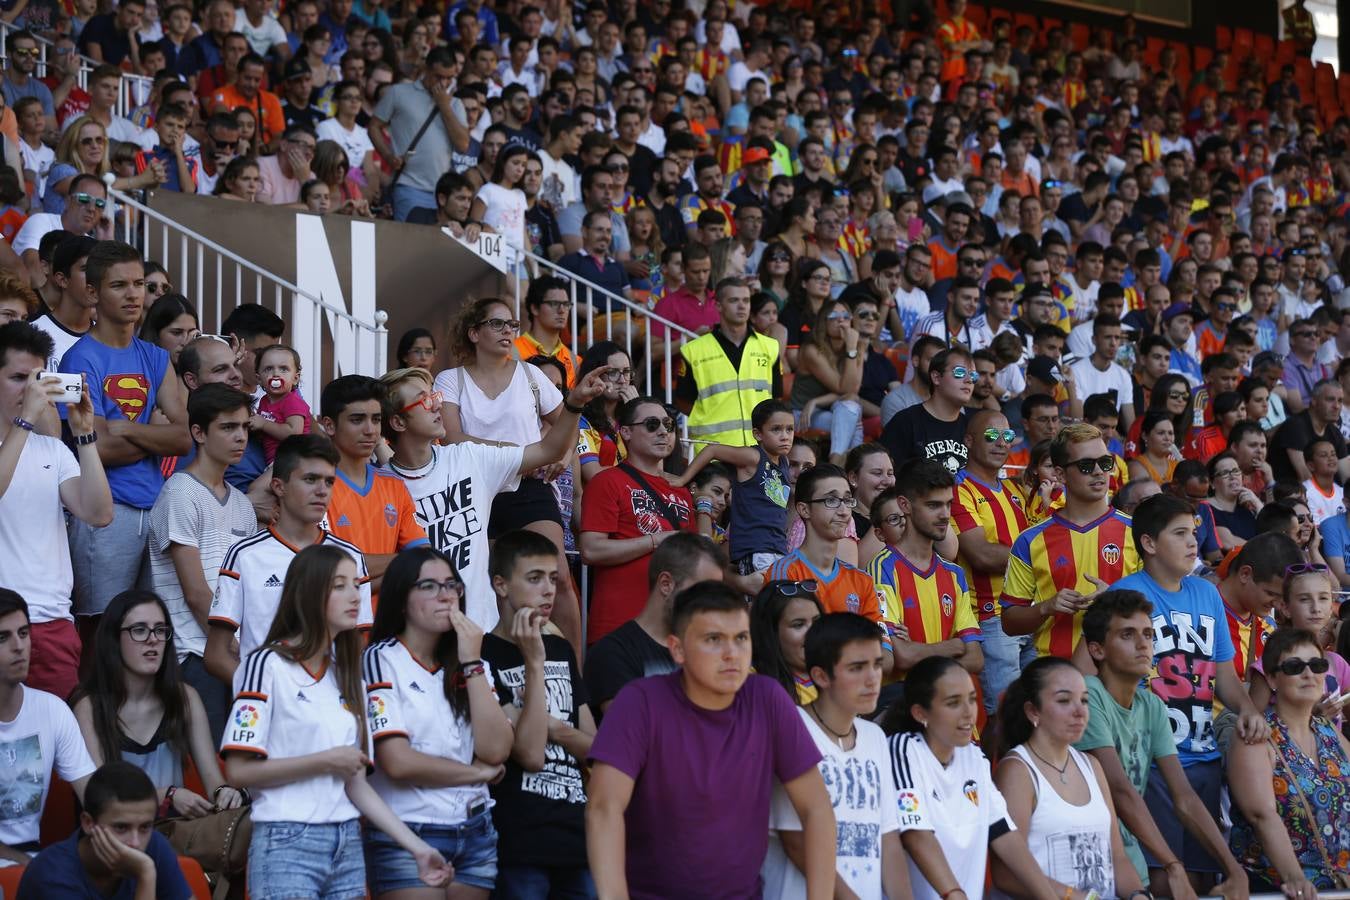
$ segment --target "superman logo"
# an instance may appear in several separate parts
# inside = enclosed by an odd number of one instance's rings
[[[121,413],[128,421],[139,422],[143,417],[148,418],[149,410],[150,387],[147,379],[142,373],[128,373],[124,374],[111,374],[105,377],[103,384],[103,392],[106,398],[116,403]]]

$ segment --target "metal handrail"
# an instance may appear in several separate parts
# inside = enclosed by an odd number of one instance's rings
[[[645,319],[642,331],[646,338],[644,346],[648,351],[651,346],[651,322],[658,322],[666,328],[667,335],[663,342],[663,382],[666,402],[670,402],[673,396],[674,381],[671,377],[672,346],[697,337],[696,333],[655,313],[645,305],[616,294],[557,264],[528,250],[517,251],[531,265],[536,277],[544,270],[568,282],[572,305],[570,331],[572,342],[571,350],[577,357],[582,333],[578,328],[577,307],[578,281],[593,295],[597,294],[608,299],[612,308],[627,311],[631,318],[635,313]],[[650,352],[643,352],[645,383],[652,390],[652,358]],[[588,345],[594,342],[595,334],[594,314],[587,318],[584,334]],[[521,316],[521,278],[514,278],[516,316]],[[625,349],[631,360],[633,356],[633,329],[625,329]]]

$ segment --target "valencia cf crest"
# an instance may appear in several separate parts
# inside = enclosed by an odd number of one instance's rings
[[[942,611],[944,616],[951,616],[954,608],[954,601],[950,594],[943,593],[940,599]]]
[[[396,525],[398,516],[397,510],[394,504],[389,503],[384,506],[384,518],[388,526],[392,528]]]
[[[1121,548],[1114,543],[1110,543],[1101,548],[1101,558],[1104,563],[1109,566],[1113,566],[1119,563],[1121,559]]]
[[[966,798],[973,804],[979,806],[979,797],[978,784],[974,779],[966,780],[963,786],[963,792]]]

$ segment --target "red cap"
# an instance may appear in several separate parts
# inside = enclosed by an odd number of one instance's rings
[[[768,161],[772,158],[769,151],[761,147],[752,147],[745,150],[742,157],[742,165],[748,165]]]

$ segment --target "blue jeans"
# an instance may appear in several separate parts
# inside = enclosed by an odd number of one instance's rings
[[[407,823],[410,829],[442,854],[454,868],[454,882],[489,890],[493,888],[497,873],[496,852],[497,836],[489,810],[485,809],[456,826],[422,823]],[[376,897],[401,889],[427,887],[420,877],[414,857],[383,831],[372,827],[368,829],[366,837],[367,866],[370,876],[372,895]]]
[[[817,409],[813,414],[809,424],[811,428],[829,431],[830,437],[830,455],[844,455],[855,446],[861,444],[863,439],[862,424],[862,408],[856,400],[838,400],[833,403],[829,409]]]
[[[983,645],[984,666],[980,674],[981,686],[986,714],[992,715],[996,713],[999,700],[1010,684],[1019,677],[1021,670],[1037,657],[1033,635],[1009,636],[1003,630],[1001,618],[996,616],[980,622]]]
[[[496,888],[492,896],[494,900],[595,900],[596,893],[591,874],[587,867],[546,867],[518,866],[499,866]]]
[[[252,900],[360,900],[366,896],[365,869],[359,820],[353,819],[342,823],[255,822],[249,848],[247,879],[248,892]]]
[[[406,221],[410,212],[416,208],[436,208],[436,202],[434,192],[397,184],[392,190],[392,202],[395,221]]]

